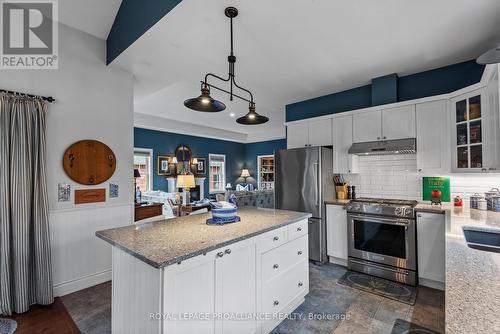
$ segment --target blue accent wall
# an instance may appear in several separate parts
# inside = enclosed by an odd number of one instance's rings
[[[178,4],[182,1],[180,0],[149,0],[145,1],[133,0],[123,0],[121,4],[112,26],[106,42],[107,49],[106,60],[108,65],[134,42],[169,12]]]
[[[229,141],[158,131],[140,128],[134,128],[134,147],[153,149],[153,190],[159,190],[168,191],[167,181],[165,176],[161,176],[157,174],[157,157],[160,155],[174,155],[175,149],[182,144],[189,146],[192,151],[193,157],[200,158],[205,158],[207,162],[207,171],[205,183],[205,196],[209,195],[208,182],[208,154],[224,154],[226,157],[226,182],[231,183],[234,189],[237,183],[242,183],[245,181],[239,178],[242,168],[249,168],[252,177],[246,180],[256,184],[257,161],[256,160],[258,155],[266,155],[271,154],[278,149],[286,148],[286,140],[284,139],[246,144]]]
[[[257,157],[261,155],[272,155],[276,151],[282,149],[286,149],[286,139],[275,140],[245,144],[245,167],[249,169],[251,177],[247,178],[247,182],[255,185],[253,186],[257,186],[257,178],[258,174]]]
[[[393,103],[398,101],[398,78],[397,74],[391,74],[385,76],[373,79],[371,84],[372,90],[372,106]]]
[[[397,92],[398,100],[393,102],[403,101],[449,93],[480,82],[485,66],[477,64],[474,59],[466,62],[459,63],[411,75],[400,77],[397,81]],[[364,86],[303,101],[288,105],[286,105],[286,121],[292,121],[332,114],[369,107],[384,101],[386,97],[382,96],[372,96],[372,94],[387,94],[388,89],[376,89],[372,90],[372,85]]]

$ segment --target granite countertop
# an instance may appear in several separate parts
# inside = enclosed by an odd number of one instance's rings
[[[238,209],[238,214],[241,218],[241,222],[224,225],[207,225],[206,220],[211,217],[210,213],[198,215],[193,215],[166,220],[99,231],[94,234],[98,237],[121,249],[156,268],[161,268],[213,250],[301,220],[309,218],[312,214],[284,210],[264,209],[248,207]]]
[[[457,207],[449,206],[442,209],[449,212],[450,217],[446,227],[446,333],[500,333],[500,282],[500,253],[495,253],[472,249],[467,246],[462,230],[462,226],[471,226],[490,229],[500,230],[500,213],[470,209],[466,207]]]

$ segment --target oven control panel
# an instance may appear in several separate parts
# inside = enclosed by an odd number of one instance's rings
[[[400,217],[413,217],[413,209],[409,207],[396,207],[394,210],[395,216]]]

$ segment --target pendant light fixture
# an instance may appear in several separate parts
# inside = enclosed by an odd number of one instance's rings
[[[265,123],[270,119],[255,112],[255,104],[252,93],[248,90],[238,85],[235,80],[235,66],[236,58],[233,51],[233,18],[238,15],[238,10],[234,7],[227,7],[224,12],[226,16],[230,19],[230,37],[231,47],[230,54],[228,57],[229,69],[228,78],[223,78],[211,73],[206,73],[204,81],[201,81],[201,95],[195,98],[188,99],[184,103],[185,106],[196,111],[207,112],[218,112],[223,111],[226,107],[223,102],[213,99],[210,95],[210,88],[212,88],[223,92],[229,94],[231,102],[234,97],[249,103],[249,112],[244,116],[237,119],[237,123],[247,125],[256,125]],[[229,82],[230,86],[229,90],[218,87],[208,82],[209,77],[215,78],[224,82]],[[233,86],[245,92],[249,95],[249,99],[241,96],[233,92]]]

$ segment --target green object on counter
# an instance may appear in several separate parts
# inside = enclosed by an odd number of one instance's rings
[[[450,177],[423,177],[423,201],[432,201],[437,199],[437,197],[433,197],[433,195],[436,196],[440,195],[440,201],[445,202],[451,202],[450,187]]]

